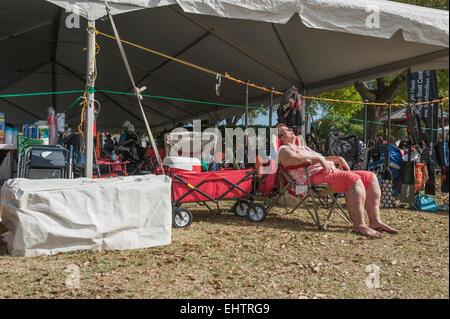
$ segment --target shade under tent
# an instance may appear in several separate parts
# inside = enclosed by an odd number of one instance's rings
[[[448,68],[449,46],[448,11],[431,9],[388,1],[286,0],[268,0],[260,2],[237,0],[220,1],[180,0],[153,1],[143,0],[109,0],[109,4],[122,39],[141,45],[222,73],[227,72],[236,78],[283,92],[293,85],[297,86],[303,94],[313,96],[325,91],[348,86],[358,80],[366,80],[402,71],[408,68],[415,70]],[[86,60],[87,19],[95,20],[96,29],[113,35],[110,22],[102,19],[106,14],[104,1],[70,0],[8,0],[3,2],[0,14],[0,94],[84,90],[86,82]],[[245,86],[222,78],[220,97],[216,95],[214,76],[147,52],[125,45],[125,50],[138,85],[148,87],[145,93],[153,96],[182,99],[144,98],[143,103],[152,129],[171,128],[178,122],[209,118],[217,121],[235,114],[242,114],[244,109],[222,105],[245,105]],[[80,94],[70,93],[28,97],[0,98],[0,109],[7,114],[7,121],[17,125],[46,118],[46,110],[51,104],[59,112],[66,110]],[[98,35],[97,39],[100,49],[97,59],[98,75],[94,84],[97,90],[130,92],[131,86],[115,41]],[[101,105],[101,111],[97,119],[97,127],[101,129],[119,128],[125,118],[133,121],[137,129],[145,127],[134,96],[101,92],[94,95]],[[248,100],[251,106],[269,105],[270,94],[250,87]],[[81,108],[77,105],[66,112],[67,123],[75,128],[80,120]],[[68,17],[74,9],[83,17],[79,28],[67,28],[66,23]],[[223,106],[186,101],[216,102]]]

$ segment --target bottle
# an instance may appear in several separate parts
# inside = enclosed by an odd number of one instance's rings
[[[12,144],[12,138],[13,140],[12,133],[13,135],[12,129],[11,127],[5,127],[5,144]]]
[[[47,123],[47,121],[39,121],[37,125],[37,138],[43,141],[43,145],[49,145],[49,127]]]
[[[12,131],[12,142],[11,144],[17,145],[18,143],[18,138],[19,132],[17,128],[13,128]]]
[[[35,124],[30,124],[29,129],[29,137],[31,138],[38,139],[37,126],[36,122]],[[31,126],[31,130],[30,128]]]
[[[49,144],[52,145],[56,145],[58,141],[58,133],[57,122],[54,108],[49,106],[48,111],[48,116],[47,120],[48,124],[49,140]]]
[[[28,124],[24,124],[23,129],[23,135],[24,137],[28,137],[28,134],[29,128]]]

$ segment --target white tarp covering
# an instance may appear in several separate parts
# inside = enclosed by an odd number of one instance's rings
[[[229,18],[251,20],[285,24],[294,14],[298,14],[306,26],[311,28],[365,35],[383,38],[391,38],[397,31],[401,30],[405,40],[448,47],[449,43],[449,13],[446,11],[406,5],[401,3],[384,0],[264,0],[257,1],[239,0],[107,0],[113,14],[117,14],[140,9],[151,8],[177,4],[187,13],[207,15]],[[76,11],[85,18],[95,20],[106,15],[104,0],[46,0],[63,7],[68,11]],[[373,14],[374,19],[369,15]]]
[[[2,219],[9,232],[5,239],[8,245],[8,252],[14,256],[35,256],[43,254],[53,254],[78,250],[99,250],[108,249],[113,250],[134,249],[171,244],[172,211],[171,206],[171,180],[168,176],[145,175],[96,180],[84,179],[63,180],[59,179],[37,180],[11,179],[6,182],[1,190]]]

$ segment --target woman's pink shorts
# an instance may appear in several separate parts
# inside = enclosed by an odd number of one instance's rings
[[[375,174],[369,171],[346,171],[335,169],[335,171],[331,173],[326,173],[326,171],[322,170],[311,176],[311,184],[318,184],[325,183],[329,185],[332,189],[338,193],[346,193],[352,185],[356,183],[360,178],[363,183],[366,190],[367,190]]]

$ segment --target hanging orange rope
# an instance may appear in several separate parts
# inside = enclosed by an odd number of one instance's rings
[[[266,92],[271,93],[278,95],[282,95],[285,93],[270,89],[237,79],[231,76],[227,73],[223,74],[197,65],[168,55],[151,49],[146,48],[140,45],[124,40],[120,39],[120,41],[126,44],[163,57],[188,66],[215,76],[225,77],[226,78],[237,83],[249,86]],[[334,99],[324,98],[311,97],[307,96],[302,96],[303,99],[308,99],[318,101],[331,102],[368,105],[379,106],[387,106],[402,107],[406,105],[402,103],[392,103],[370,102],[354,101]],[[444,98],[438,99],[432,101],[422,102],[418,102],[414,105],[421,105],[434,103],[447,100],[450,98],[445,96]],[[112,36],[99,31],[95,28],[92,27],[97,34],[104,36],[108,38],[117,40],[116,36]]]

